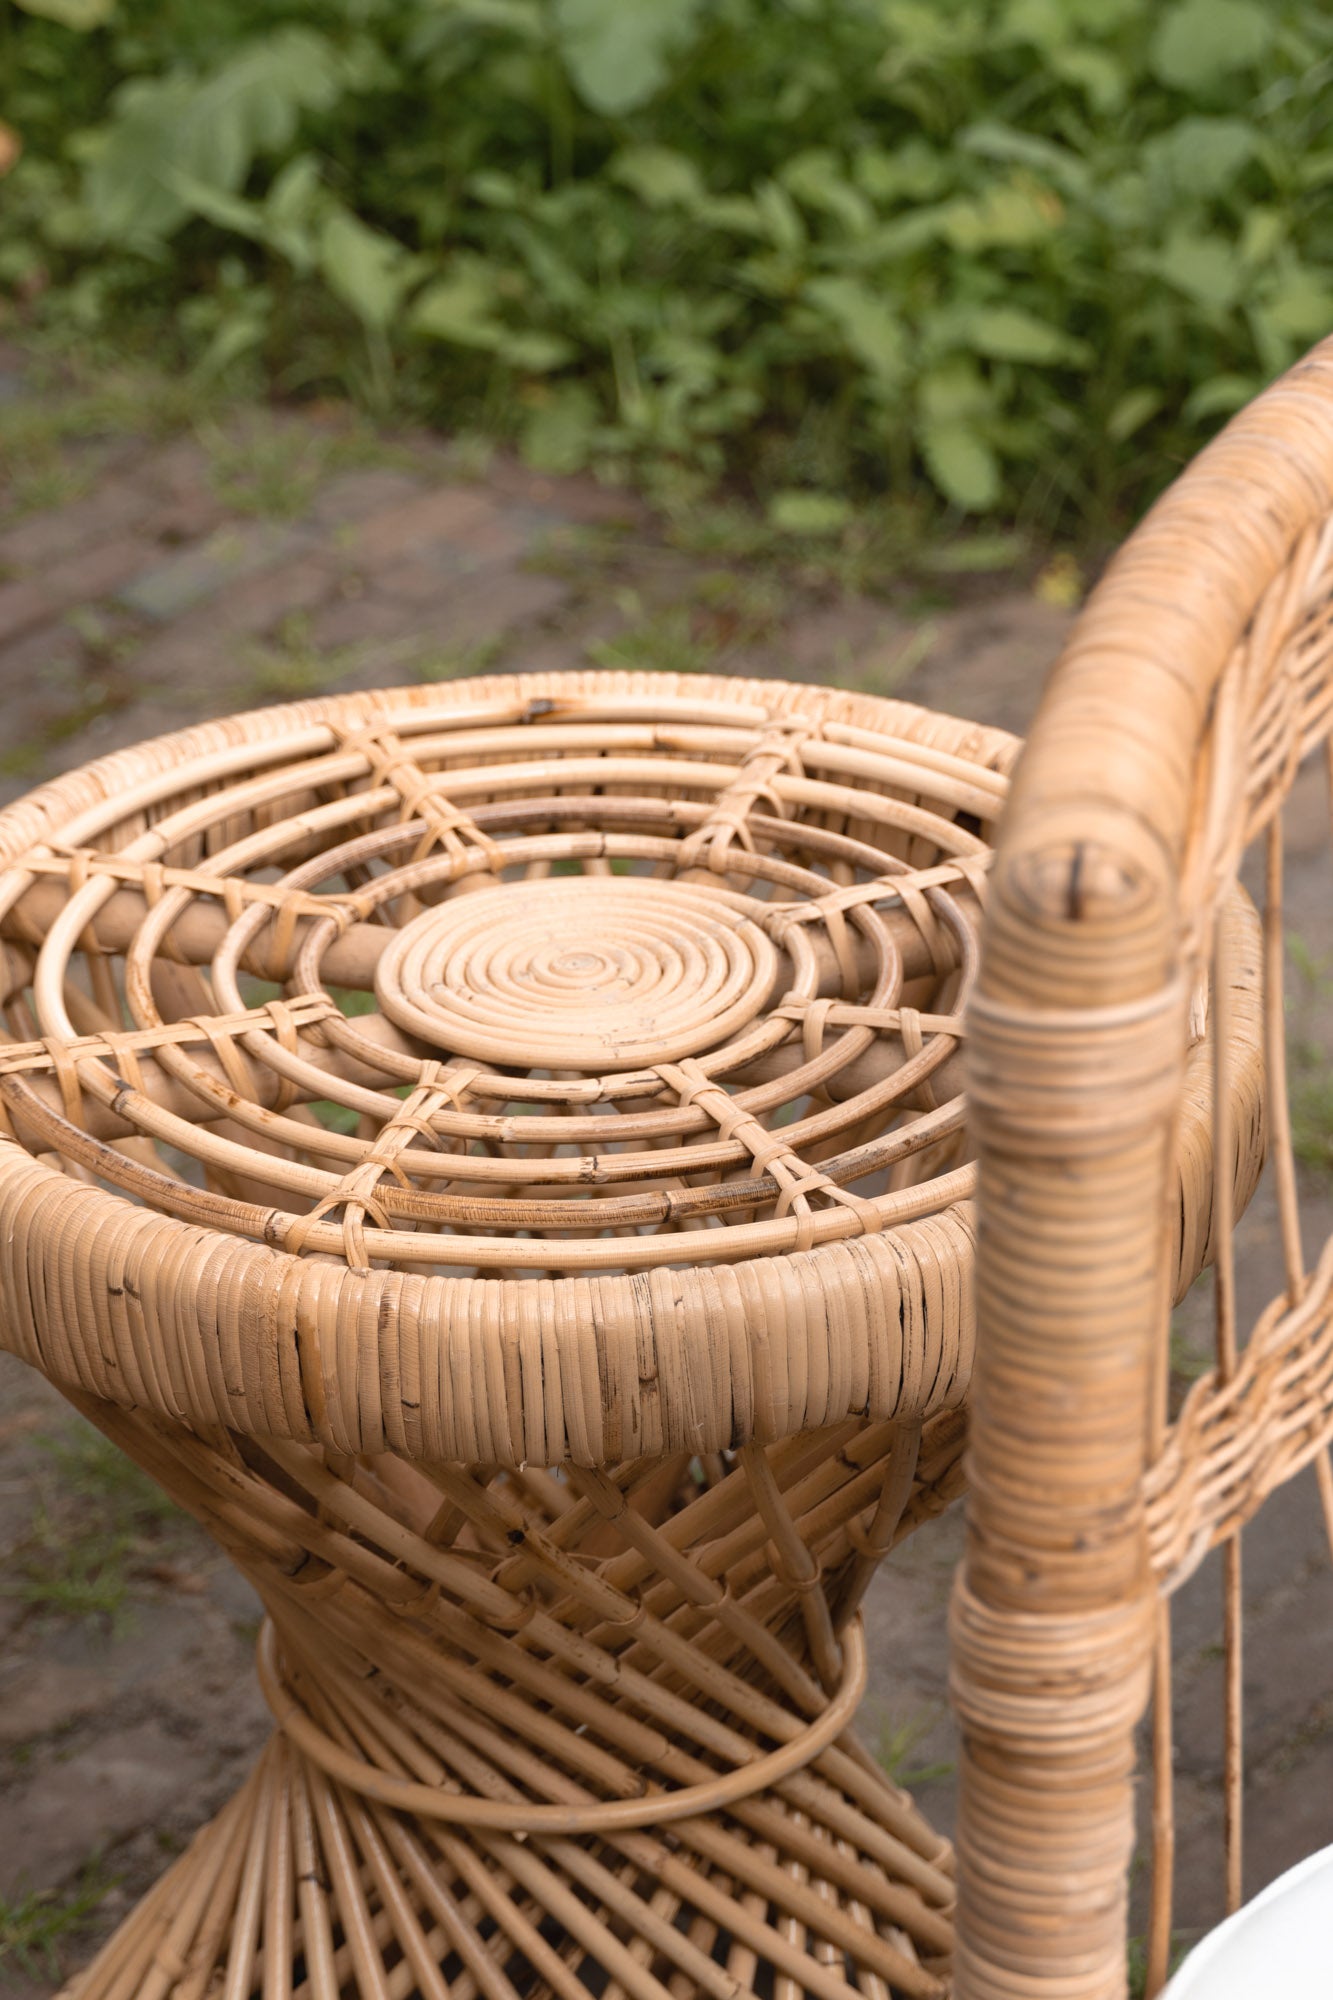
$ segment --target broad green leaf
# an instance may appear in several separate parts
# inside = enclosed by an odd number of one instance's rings
[[[484,169],[468,177],[467,192],[488,206],[502,209],[514,209],[523,206],[531,197],[531,190],[513,175]]]
[[[1132,24],[1137,36],[1145,18],[1151,14],[1152,0],[1061,0],[1076,28],[1083,34],[1104,38],[1112,37],[1118,29]]]
[[[852,164],[856,183],[873,201],[887,203],[908,200],[919,202],[933,199],[947,190],[952,181],[950,158],[914,135],[892,152],[875,147],[858,147],[854,150]]]
[[[1311,151],[1295,162],[1295,175],[1298,185],[1305,188],[1320,188],[1333,182],[1333,147],[1325,147]]]
[[[1233,413],[1248,404],[1264,385],[1257,378],[1229,373],[1212,377],[1200,385],[1186,400],[1183,413],[1188,421],[1195,422]]]
[[[1333,330],[1333,291],[1323,274],[1307,267],[1296,267],[1285,274],[1263,297],[1263,313],[1267,323],[1280,335],[1302,345],[1321,338]]]
[[[396,240],[366,226],[352,213],[339,208],[328,216],[322,228],[319,246],[320,269],[331,290],[368,327],[382,332],[389,325],[413,276],[413,260]]]
[[[1163,83],[1188,94],[1207,89],[1232,73],[1251,68],[1268,51],[1274,24],[1272,12],[1256,0],[1178,0],[1163,13],[1149,47],[1149,60],[1154,75]]]
[[[844,254],[845,262],[872,268],[882,263],[910,257],[945,240],[953,212],[953,203],[939,203],[907,209],[900,215],[876,228],[870,236],[848,247]]]
[[[300,154],[287,163],[275,178],[264,201],[265,239],[298,270],[304,272],[312,268],[316,258],[316,217],[324,197],[318,161],[309,154]]]
[[[1059,225],[1064,211],[1057,197],[1014,186],[994,185],[977,198],[952,204],[945,220],[945,234],[953,248],[970,255],[998,248],[1023,248],[1047,239]]]
[[[193,213],[221,228],[259,242],[265,241],[264,217],[258,206],[206,184],[177,169],[169,169],[164,177],[168,186]]]
[[[534,330],[526,330],[509,334],[498,343],[497,349],[500,359],[521,372],[532,374],[545,373],[568,364],[577,357],[577,350],[571,342],[558,336]]]
[[[1241,259],[1235,245],[1217,234],[1195,234],[1181,228],[1169,237],[1161,255],[1148,260],[1148,266],[1163,280],[1207,310],[1224,311],[1236,301],[1242,277]]]
[[[413,302],[408,319],[412,332],[457,345],[494,350],[506,336],[506,329],[495,314],[500,295],[493,280],[480,265],[462,266],[452,274],[426,287]]]
[[[854,516],[855,510],[851,502],[839,496],[807,490],[787,490],[774,494],[767,508],[769,522],[782,532],[813,537],[831,536],[840,532]]]
[[[200,380],[209,381],[221,376],[242,356],[253,351],[264,339],[268,331],[269,317],[265,309],[239,307],[225,317],[193,371]]]
[[[1002,488],[999,463],[989,445],[972,429],[961,423],[928,423],[920,430],[919,443],[929,475],[946,499],[965,512],[985,512],[997,505]]]
[[[81,33],[89,32],[104,25],[115,16],[118,0],[15,0],[20,10],[31,15],[47,19]]]
[[[807,242],[807,233],[799,211],[784,188],[778,182],[769,180],[756,187],[754,199],[767,236],[780,250],[790,254],[803,250]]]
[[[960,342],[986,358],[1042,365],[1062,364],[1077,367],[1089,366],[1093,357],[1086,343],[1073,337],[1023,309],[1006,306],[993,306],[959,311],[956,322]]]
[[[972,37],[986,32],[982,18],[961,18],[958,10],[919,0],[882,0],[881,11],[888,32],[892,54],[898,58],[950,58],[966,47]]]
[[[951,426],[992,410],[994,405],[994,392],[974,363],[959,358],[927,371],[917,382],[917,398],[924,422],[928,425]]]
[[[622,149],[612,160],[607,170],[611,177],[628,188],[651,207],[690,206],[705,198],[707,191],[699,168],[688,156],[666,146],[645,145]]]
[[[573,0],[552,0],[552,16],[559,47],[574,87],[589,109],[612,117],[621,116],[649,102],[670,79],[672,67],[691,42],[701,8],[701,0]]]
[[[863,234],[874,222],[874,213],[864,196],[851,181],[847,167],[830,149],[808,149],[795,157],[781,170],[781,180],[791,194],[806,207],[832,216],[853,234]]]
[[[899,378],[905,365],[905,345],[900,321],[886,302],[853,278],[833,278],[816,279],[806,287],[805,298],[836,325],[851,352],[875,375],[890,382]]]
[[[302,28],[282,28],[239,50],[231,60],[201,79],[177,75],[138,79],[121,87],[113,100],[111,119],[87,136],[84,194],[96,227],[109,240],[139,244],[169,236],[191,212],[170,180],[174,172],[223,194],[240,193],[256,157],[282,152],[292,144],[303,112],[330,110],[344,86],[339,52],[321,35]]]
[[[285,223],[307,218],[322,186],[319,163],[313,155],[304,153],[291,158],[274,178],[265,200],[266,212]]]
[[[1030,169],[1066,193],[1080,196],[1086,192],[1089,182],[1088,168],[1083,160],[1069,148],[1052,140],[991,121],[983,121],[968,127],[959,135],[958,144],[967,151],[981,157]]]
[[[1011,39],[1029,44],[1048,58],[1055,50],[1064,46],[1076,31],[1076,24],[1066,0],[1011,0],[1003,15],[1002,32]]]
[[[1225,193],[1254,156],[1260,136],[1253,126],[1237,119],[1189,117],[1152,142],[1147,150],[1149,159],[1164,169],[1177,189],[1183,193],[1207,197]]]
[[[1161,410],[1165,399],[1161,391],[1152,387],[1142,385],[1128,391],[1120,397],[1112,408],[1106,423],[1107,436],[1113,441],[1124,442]]]
[[[83,195],[94,228],[105,240],[133,244],[166,236],[184,220],[190,211],[171,184],[170,175],[179,170],[201,186],[213,178],[200,172],[184,136],[194,95],[189,84],[179,77],[162,80],[140,80],[124,85],[116,96],[112,121],[83,135],[80,150],[85,161]]]
[[[748,237],[762,237],[765,232],[762,218],[756,205],[749,197],[708,195],[696,205],[694,216],[701,229],[713,229]]]
[[[596,401],[589,390],[581,384],[573,383],[562,389],[534,411],[525,424],[520,439],[523,458],[536,470],[556,474],[568,474],[582,470],[590,461],[599,425]]]
[[[1239,253],[1246,266],[1261,266],[1270,262],[1288,239],[1289,217],[1286,208],[1255,206],[1247,209],[1241,235]]]
[[[724,352],[716,343],[666,328],[653,338],[647,357],[652,372],[678,380],[696,390],[712,389],[725,365]]]
[[[534,40],[539,39],[542,28],[542,10],[538,0],[461,0],[454,11],[466,23],[518,32]]]
[[[1102,114],[1113,113],[1121,108],[1128,94],[1132,79],[1125,66],[1105,50],[1080,46],[1063,48],[1053,53],[1050,66],[1058,77],[1081,90],[1095,111]]]

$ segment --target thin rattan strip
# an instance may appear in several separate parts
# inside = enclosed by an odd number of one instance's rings
[[[1207,1553],[1250,1520],[1270,1493],[1312,1462],[1333,1437],[1333,1245],[1326,1247],[1301,1299],[1294,1307],[1275,1299],[1258,1323],[1229,1381],[1221,1382],[1211,1372],[1193,1385],[1159,1459],[1147,1474],[1144,1491],[1152,1563],[1164,1590],[1173,1593],[1192,1574]]]

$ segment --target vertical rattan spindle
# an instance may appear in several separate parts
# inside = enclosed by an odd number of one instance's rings
[[[1161,1316],[1162,1192],[1185,1043],[1187,994],[1171,957],[1172,886],[1132,818],[1109,802],[1099,813],[1032,813],[1033,844],[1010,855],[990,895],[980,988],[970,1011],[969,1087],[982,1112],[979,1314],[986,1329],[974,1392],[969,1542],[953,1605],[953,1694],[965,1740],[959,1889],[969,1917],[956,1964],[958,2000],[1011,2000],[1017,1992],[1116,2000],[1125,1984],[1125,1875],[1133,1840],[1134,1729],[1148,1692],[1154,1612],[1143,1537],[1141,1496],[1154,1331]]]

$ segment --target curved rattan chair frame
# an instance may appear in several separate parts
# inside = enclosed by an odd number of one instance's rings
[[[1329,1256],[1309,1266],[1302,1255],[1283,1062],[1281,806],[1301,759],[1327,741],[1333,705],[1333,347],[1326,343],[1242,414],[1159,502],[1090,599],[1048,690],[1019,768],[993,871],[969,1049],[970,1112],[980,1161],[979,1350],[974,1382],[967,1549],[952,1612],[953,1695],[963,1731],[958,2000],[1110,2000],[1124,1993],[1135,1731],[1156,1672],[1155,1897],[1149,1946],[1149,1991],[1163,1979],[1170,1927],[1170,1652],[1164,1601],[1211,1547],[1226,1545],[1229,1898],[1240,1893],[1239,1529],[1270,1489],[1321,1453],[1333,1427]],[[1216,917],[1252,842],[1267,848],[1262,980],[1273,1153],[1288,1285],[1242,1348],[1235,1327],[1231,1204],[1216,1204],[1217,1367],[1168,1427],[1165,1400],[1172,1144],[1179,1121],[1191,1009],[1211,968],[1217,1073],[1230,1071],[1229,943]],[[1238,1138],[1226,1115],[1214,1130],[1214,1151],[1226,1159]]]

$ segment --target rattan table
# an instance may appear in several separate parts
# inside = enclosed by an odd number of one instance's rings
[[[265,1602],[257,1669],[277,1727],[250,1778],[74,1984],[84,2000],[468,1999],[933,1996],[947,1989],[954,1889],[952,1851],[850,1732],[868,1668],[859,1606],[884,1556],[962,1491],[974,1223],[958,1060],[992,835],[1018,745],[1008,736],[906,705],[777,682],[592,674],[503,677],[293,704],[206,725],[104,758],[1,814],[0,1333],[212,1532]],[[1177,1284],[1205,1258],[1209,1047],[1197,1036],[1181,1149]],[[1231,1002],[1237,1130],[1257,1131],[1258,1028],[1251,981]],[[1238,1149],[1237,1199],[1257,1173],[1258,1144]],[[1237,891],[1225,921],[1248,938],[1254,914]]]

